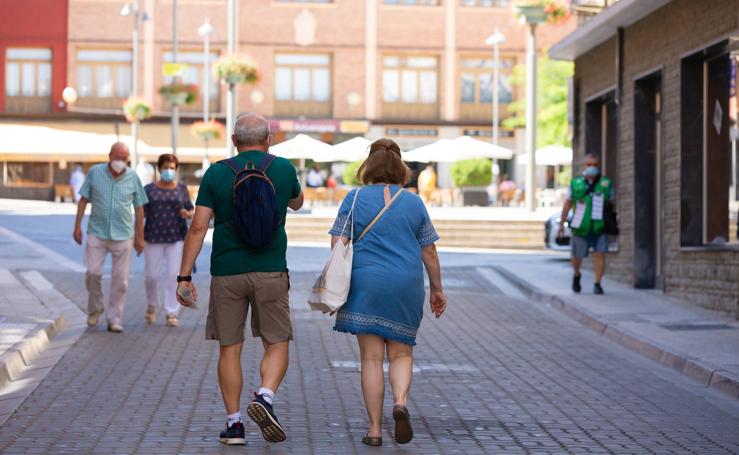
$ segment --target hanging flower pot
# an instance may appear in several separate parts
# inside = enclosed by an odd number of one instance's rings
[[[219,140],[225,136],[225,128],[221,123],[215,120],[210,120],[206,122],[200,121],[194,122],[191,127],[191,134],[200,138],[205,141],[215,140]]]
[[[556,24],[564,22],[570,17],[571,13],[563,1],[553,0],[521,0],[516,6],[516,13],[520,16],[526,17],[526,23],[535,24],[545,22]]]
[[[190,105],[196,102],[198,94],[198,87],[194,84],[173,83],[161,86],[159,92],[171,105]]]
[[[132,123],[135,122],[139,122],[152,116],[152,109],[150,104],[145,99],[134,97],[130,97],[123,103],[123,110],[127,120]]]
[[[253,85],[258,81],[260,76],[257,64],[249,57],[235,54],[222,57],[215,63],[213,71],[215,78],[229,85],[244,84],[248,84]]]

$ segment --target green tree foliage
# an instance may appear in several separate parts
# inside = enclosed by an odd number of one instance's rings
[[[360,185],[357,175],[359,168],[363,162],[360,160],[346,165],[342,173],[342,177],[344,184],[351,186],[356,186]]]
[[[474,159],[472,160],[462,160],[455,163],[451,169],[451,174],[453,182],[456,187],[487,186],[492,182],[492,161],[488,159]]]
[[[555,144],[571,147],[567,116],[567,103],[568,79],[573,76],[574,66],[569,62],[554,61],[544,57],[538,59],[537,114],[537,148]],[[507,128],[522,128],[526,127],[525,116],[526,105],[525,92],[526,70],[524,65],[515,65],[510,80],[512,85],[521,88],[522,97],[518,100],[509,104],[508,109],[513,116],[503,121],[503,126]]]

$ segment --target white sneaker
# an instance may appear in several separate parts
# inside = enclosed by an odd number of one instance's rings
[[[123,331],[123,327],[121,324],[115,323],[109,323],[108,326],[108,331],[116,333],[122,333]]]

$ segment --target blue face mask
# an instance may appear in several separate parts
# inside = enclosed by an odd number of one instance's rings
[[[599,173],[599,168],[595,166],[587,166],[584,171],[583,174],[586,176],[590,177],[594,177],[598,175]]]
[[[161,171],[161,180],[167,183],[171,182],[175,179],[176,175],[176,171],[172,169],[165,169]]]

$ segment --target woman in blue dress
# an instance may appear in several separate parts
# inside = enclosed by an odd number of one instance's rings
[[[354,244],[354,251],[350,293],[347,301],[337,313],[334,330],[355,334],[359,344],[361,360],[361,384],[369,421],[367,433],[362,442],[368,445],[382,445],[381,428],[384,387],[383,363],[386,351],[389,362],[389,380],[394,399],[395,441],[401,444],[409,443],[413,436],[407,404],[412,374],[412,350],[423,313],[425,296],[423,270],[424,265],[429,277],[431,310],[438,319],[446,309],[446,298],[442,291],[439,259],[435,247],[438,237],[423,202],[417,195],[403,190],[402,186],[407,183],[410,172],[402,160],[399,146],[390,139],[381,139],[371,144],[369,155],[358,171],[358,178],[365,185],[348,193],[342,204],[333,227],[330,231],[332,247],[338,241],[349,242],[353,231],[357,239],[382,209],[387,206],[386,210],[366,234]]]

